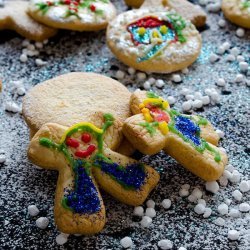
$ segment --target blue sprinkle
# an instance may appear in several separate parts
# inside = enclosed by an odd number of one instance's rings
[[[122,185],[128,188],[137,189],[138,189],[142,186],[145,181],[146,175],[143,165],[140,163],[135,163],[128,165],[124,168],[119,165],[120,164],[114,163],[109,163],[105,161],[97,159],[94,164],[99,167],[100,167],[103,172],[109,175],[119,182]]]
[[[200,127],[197,125],[189,118],[181,116],[177,116],[175,119],[175,128],[185,137],[190,140],[197,146],[198,146],[201,144],[200,135]]]
[[[86,214],[90,214],[98,212],[100,209],[100,202],[96,188],[93,182],[83,166],[83,164],[81,160],[77,160],[79,161],[75,161],[74,171],[75,173],[75,190],[70,192],[69,194],[65,196],[67,206],[72,209],[75,213]]]

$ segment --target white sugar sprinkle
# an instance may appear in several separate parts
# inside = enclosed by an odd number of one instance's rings
[[[142,217],[144,214],[144,210],[142,206],[138,206],[134,208],[133,214],[136,216]]]
[[[154,208],[155,206],[155,202],[152,200],[148,200],[146,203],[147,207],[150,208]]]
[[[28,207],[28,211],[29,215],[33,216],[37,216],[39,214],[39,210],[36,205],[29,205]]]
[[[218,208],[218,212],[222,215],[227,215],[228,213],[228,205],[224,203],[223,203],[219,205]]]
[[[43,229],[47,228],[47,227],[49,223],[49,222],[48,218],[44,217],[41,217],[37,219],[36,222],[36,226],[41,229]]]
[[[210,216],[212,213],[212,209],[210,208],[205,208],[205,210],[203,216],[205,218],[211,217]]]
[[[232,210],[231,208],[228,215],[231,217],[236,218],[240,217],[241,214],[240,213],[238,209],[236,209],[232,208]]]
[[[163,239],[165,240],[160,240],[158,243],[158,247],[163,250],[172,249],[173,247],[173,243],[169,240]]]
[[[248,192],[250,190],[250,186],[248,182],[248,181],[243,180],[242,182],[241,180],[241,184],[240,182],[239,187],[241,191],[241,192],[245,193],[243,192]]]
[[[120,240],[120,244],[121,244],[123,248],[127,248],[131,247],[133,243],[131,238],[129,237],[124,237],[124,238]]]
[[[156,216],[156,212],[154,208],[149,207],[149,208],[146,209],[145,214],[147,216],[151,218],[154,218]]]
[[[162,208],[169,209],[171,206],[171,200],[169,199],[164,199],[161,203],[161,205],[164,207]]]
[[[233,191],[232,195],[234,199],[237,199],[235,200],[240,201],[241,200],[243,196],[241,192],[238,190],[234,190],[236,191]]]
[[[249,212],[250,210],[250,205],[248,203],[244,202],[245,203],[241,203],[239,206],[239,211],[244,212]]]
[[[151,218],[148,216],[143,216],[143,217],[140,223],[143,228],[149,227],[152,222],[152,218]]]
[[[235,241],[233,240],[238,240],[240,233],[236,230],[230,230],[228,233],[228,237],[229,239]]]
[[[225,220],[223,218],[219,217],[212,222],[218,226],[224,226],[225,224]]]
[[[62,233],[56,236],[56,243],[59,245],[64,245],[68,240],[69,235],[67,234]]]
[[[216,193],[219,191],[219,186],[217,182],[215,181],[211,181],[213,182],[206,182],[205,186],[207,191],[209,191],[215,194]]]
[[[202,204],[197,204],[194,208],[195,213],[196,213],[200,215],[204,213],[205,211],[205,206]]]

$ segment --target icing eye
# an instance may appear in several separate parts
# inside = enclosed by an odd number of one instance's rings
[[[88,133],[83,133],[81,137],[81,140],[85,143],[89,143],[91,140],[91,135]]]
[[[67,138],[66,141],[66,145],[71,147],[75,148],[79,147],[80,143],[75,139],[71,138]]]

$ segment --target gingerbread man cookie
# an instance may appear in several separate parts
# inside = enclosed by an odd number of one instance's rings
[[[132,10],[121,14],[109,23],[107,34],[107,43],[111,50],[118,59],[124,63],[138,70],[157,73],[170,73],[185,68],[194,62],[200,53],[201,45],[201,37],[199,33],[191,22],[186,20],[172,10],[168,10],[152,11],[147,8],[143,8],[136,10]]]
[[[94,123],[84,122],[79,123],[69,128],[53,123],[49,123],[41,127],[41,128],[32,139],[29,146],[28,155],[32,162],[46,169],[51,169],[59,171],[59,175],[56,192],[54,213],[55,217],[55,221],[60,231],[71,234],[80,234],[89,235],[97,233],[102,230],[105,224],[105,208],[99,190],[98,185],[115,198],[123,203],[135,206],[142,204],[150,192],[157,184],[159,180],[159,174],[152,168],[113,151],[115,143],[113,141],[120,140],[115,135],[115,131],[119,126],[119,121],[115,121],[112,115],[108,114],[99,114],[94,117]],[[96,126],[96,124],[100,125],[102,123],[101,127]]]
[[[245,28],[250,28],[250,0],[224,0],[222,1],[222,5],[221,7],[224,14],[227,19],[233,23],[234,23]]]
[[[41,41],[48,39],[56,34],[56,29],[51,28],[39,23],[34,20],[27,14],[28,6],[28,2],[22,1],[6,1],[3,7],[0,6],[0,30],[10,29],[15,31],[22,36],[30,40]]]
[[[186,168],[199,177],[207,181],[217,180],[222,174],[227,163],[227,155],[216,146],[218,142],[218,136],[209,122],[205,119],[198,116],[193,116],[183,115],[176,111],[169,108],[169,104],[160,97],[151,92],[137,91],[131,97],[131,110],[134,115],[126,120],[123,127],[123,132],[129,141],[138,149],[143,153],[148,154],[154,154],[163,149],[168,154],[174,158]]]
[[[114,18],[116,14],[116,10],[113,4],[108,0],[87,0],[89,1],[81,0],[31,0],[29,10],[29,14],[36,20],[49,26],[56,28],[73,30],[80,31],[95,31],[100,30],[106,28],[108,22]]]
[[[206,21],[206,14],[199,5],[195,5],[185,0],[133,0],[125,0],[126,4],[133,7],[137,8],[141,7],[140,6],[149,8],[149,7],[153,8],[161,6],[161,5],[166,7],[166,6],[173,9],[183,17],[188,20],[189,20],[197,27],[201,27],[205,25]]]

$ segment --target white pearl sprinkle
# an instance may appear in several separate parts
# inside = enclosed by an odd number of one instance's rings
[[[67,234],[62,233],[56,236],[56,243],[59,245],[64,245],[68,240],[69,235]]]
[[[26,54],[21,54],[20,59],[21,62],[26,63],[28,60],[28,58]]]
[[[237,241],[240,235],[240,233],[236,230],[229,230],[228,234],[228,238],[231,240],[235,241],[236,239]]]
[[[176,83],[180,83],[182,80],[180,75],[178,74],[174,74],[172,77],[172,81]]]
[[[134,68],[130,67],[128,68],[128,72],[130,75],[134,75],[136,72],[136,70]]]
[[[226,187],[228,184],[228,179],[223,175],[219,178],[219,182],[221,186]]]
[[[205,206],[202,204],[197,204],[194,208],[195,213],[196,213],[200,215],[204,213],[205,211]]]
[[[176,100],[173,96],[168,96],[167,99],[168,103],[171,105],[175,104]]]
[[[183,189],[189,190],[190,189],[190,185],[188,184],[184,184],[180,187]]]
[[[146,78],[146,74],[142,72],[138,72],[137,75],[137,79],[141,81],[145,80]]]
[[[231,209],[230,210],[228,215],[231,217],[236,218],[240,217],[241,214],[240,213],[238,209],[233,209],[235,208]]]
[[[6,111],[16,113],[21,112],[21,109],[16,103],[12,102],[7,102],[5,106],[5,109]]]
[[[241,192],[245,193],[243,192],[248,192],[250,190],[250,186],[248,182],[248,181],[243,180],[242,182],[241,180],[241,184],[240,182],[239,187],[241,191]]]
[[[219,61],[219,56],[217,54],[213,53],[212,53],[209,58],[210,63],[213,63],[217,61],[218,59]]]
[[[201,100],[202,96],[203,95],[199,92],[195,92],[194,94],[194,98],[200,100]]]
[[[154,201],[150,199],[150,200],[147,201],[146,204],[148,208],[154,208],[155,206],[155,202]]]
[[[194,100],[194,95],[190,94],[188,94],[185,96],[186,100]]]
[[[177,249],[179,250],[188,250],[184,247],[180,247],[180,248]]]
[[[145,90],[149,90],[151,87],[151,85],[149,81],[145,81],[143,85],[143,87]]]
[[[230,54],[226,57],[226,61],[231,62],[235,61],[236,59],[236,57],[234,55]]]
[[[124,238],[120,240],[120,243],[123,248],[127,248],[131,247],[133,243],[131,238],[129,237],[124,237]]]
[[[203,195],[201,190],[197,188],[195,188],[192,192],[191,194],[195,196],[197,199],[201,199],[202,195]]]
[[[224,87],[226,84],[225,80],[223,78],[219,78],[217,81],[217,85],[221,87]]]
[[[206,218],[210,217],[212,213],[212,209],[210,208],[205,208],[205,210],[203,216],[205,218]]]
[[[179,191],[179,195],[182,197],[187,197],[189,195],[189,191],[185,189],[180,189]]]
[[[22,41],[22,45],[23,47],[27,47],[30,43],[30,41],[26,39]]]
[[[198,109],[202,107],[203,105],[202,101],[200,100],[194,100],[192,104],[192,105],[194,109]]]
[[[198,199],[198,204],[204,204],[202,205],[206,206],[206,201],[203,199]]]
[[[223,55],[224,54],[226,50],[224,46],[222,46],[222,45],[218,47],[217,52],[219,55]]]
[[[232,177],[232,173],[227,170],[224,170],[223,175],[225,178],[230,179]]]
[[[237,57],[237,61],[240,62],[244,62],[245,60],[245,59],[242,55],[238,55]]]
[[[47,64],[47,62],[42,60],[38,58],[35,60],[36,65],[39,66],[43,66]]]
[[[232,45],[228,42],[224,42],[222,45],[226,50],[230,50],[229,49],[231,46]]]
[[[204,95],[201,99],[201,100],[203,104],[204,105],[208,105],[210,102],[210,97],[206,95],[205,97]]]
[[[6,160],[6,155],[2,153],[0,153],[0,164],[5,162]]]
[[[225,134],[222,130],[217,129],[216,132],[220,138],[220,139],[224,138]]]
[[[162,79],[158,79],[158,81],[157,79],[155,83],[156,87],[161,88],[165,85],[165,83]]]
[[[163,250],[166,250],[174,248],[173,247],[173,243],[169,240],[163,239],[165,240],[160,240],[158,243],[158,247]]]
[[[144,214],[144,210],[142,206],[138,206],[134,208],[133,214],[136,216],[142,217]]]
[[[239,37],[244,37],[245,33],[245,30],[241,28],[238,28],[236,31],[236,35]]]
[[[149,227],[152,222],[152,218],[151,218],[147,216],[143,216],[143,217],[140,223],[143,228],[145,228]]]
[[[247,62],[241,62],[239,63],[240,71],[245,72],[248,70],[248,66],[249,66]]]
[[[227,198],[226,198],[224,202],[225,202],[226,205],[227,203],[228,207],[232,202],[232,200],[231,200]]]
[[[231,49],[230,52],[232,55],[237,56],[241,53],[240,52],[238,48],[236,47],[235,47]]]
[[[219,217],[212,222],[218,226],[224,226],[225,224],[225,220],[223,218]]]
[[[35,46],[32,44],[28,44],[27,49],[33,51],[35,50]]]
[[[185,101],[184,103],[183,101],[182,108],[183,111],[187,111],[191,110],[192,106],[192,102],[190,101]]]
[[[224,19],[220,19],[218,22],[219,27],[224,28],[226,25],[226,21]]]
[[[238,190],[234,190],[236,191],[233,191],[232,195],[235,200],[240,201],[241,200],[243,196],[241,192]]]
[[[164,209],[169,209],[171,206],[171,200],[169,199],[165,199],[161,202],[161,206],[162,205]]]
[[[39,210],[36,205],[29,205],[28,208],[28,212],[30,216],[37,216],[39,214]]]
[[[228,213],[228,205],[224,203],[223,203],[219,205],[218,208],[218,212],[222,215],[227,215]]]
[[[232,173],[235,169],[233,166],[234,165],[229,164],[226,166],[226,170],[227,170]]]
[[[186,95],[190,93],[191,91],[191,90],[187,88],[183,88],[180,90],[180,94],[185,96]]]
[[[182,68],[182,73],[184,74],[188,74],[189,73],[189,69],[188,68],[184,68],[183,70]]]
[[[191,195],[188,196],[188,201],[194,203],[197,201],[197,197],[195,197],[195,196],[191,194]]]
[[[216,181],[212,181],[210,182],[206,182],[205,186],[206,190],[211,192],[215,194],[216,193],[219,191],[219,186],[217,182]]]
[[[236,170],[235,169],[232,173],[231,177],[229,178],[230,182],[235,183],[241,182],[240,181],[241,176],[240,173]]]
[[[17,94],[21,96],[25,94],[26,91],[24,87],[20,87],[18,88],[17,89]]]
[[[116,78],[121,80],[122,79],[125,77],[125,72],[124,72],[120,70],[119,69],[116,73]]]
[[[221,6],[220,2],[216,3],[209,3],[206,7],[207,11],[212,12],[219,12],[221,8]]]
[[[41,42],[36,42],[35,45],[36,48],[41,49],[43,48],[43,43]]]
[[[149,81],[151,85],[155,84],[156,80],[155,78],[151,77],[148,79],[148,83]]]
[[[249,212],[250,210],[250,205],[247,203],[241,203],[239,206],[239,211],[244,212]]]
[[[37,219],[36,222],[36,226],[41,229],[43,229],[47,228],[47,227],[49,223],[49,222],[48,218],[44,217],[41,217]]]

